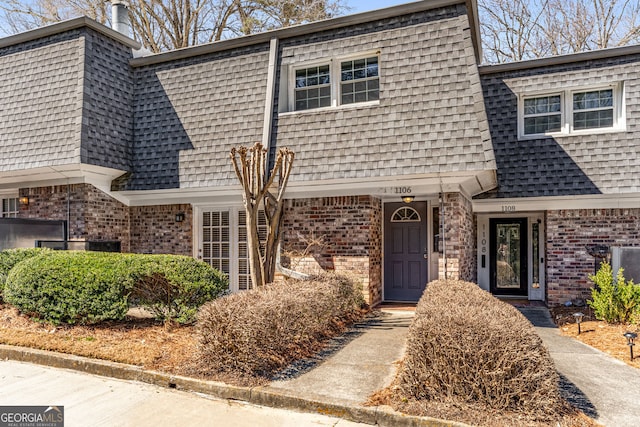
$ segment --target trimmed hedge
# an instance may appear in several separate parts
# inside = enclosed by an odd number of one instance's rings
[[[342,331],[346,325],[361,316],[364,303],[361,291],[349,278],[336,275],[323,275],[304,280],[273,284],[224,297],[204,305],[198,314],[197,328],[199,343],[199,373],[205,375],[221,373],[237,375],[242,378],[268,378],[292,362],[312,355],[320,348],[323,341]]]
[[[136,256],[136,266],[132,270],[136,279],[131,295],[132,300],[137,304],[143,306],[152,311],[158,320],[173,320],[179,323],[188,323],[194,321],[199,308],[206,302],[222,296],[227,291],[228,285],[226,276],[206,263],[187,256],[167,255]]]
[[[558,386],[558,375],[548,352],[530,322],[515,308],[498,300],[475,284],[466,281],[431,281],[418,304],[414,320],[409,330],[406,354],[396,380],[396,402],[408,402],[433,401],[454,404],[459,403],[484,407],[502,411],[521,413],[538,420],[552,419],[563,411],[564,403],[560,396]]]
[[[25,313],[30,314],[52,323],[95,323],[105,320],[122,320],[129,309],[129,298],[131,294],[137,295],[141,305],[150,307],[161,320],[175,320],[182,323],[192,321],[199,306],[205,302],[222,295],[227,287],[226,278],[206,264],[189,257],[166,255],[149,255],[96,252],[52,251],[20,262],[10,271],[5,287],[5,300]],[[154,292],[145,291],[151,278],[163,285]]]
[[[2,294],[6,280],[11,269],[20,262],[26,259],[37,256],[43,253],[51,251],[47,248],[18,248],[14,249],[8,249],[0,251],[0,303],[2,300]]]

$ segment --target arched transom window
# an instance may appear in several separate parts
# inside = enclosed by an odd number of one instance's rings
[[[391,222],[420,222],[421,220],[419,213],[414,209],[410,207],[401,207],[393,213],[391,218]]]

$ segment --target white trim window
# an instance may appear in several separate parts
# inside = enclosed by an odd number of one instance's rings
[[[551,94],[549,95],[534,97],[528,97],[523,100],[523,105],[524,135],[544,134],[555,132],[560,132],[562,129],[562,94]]]
[[[0,217],[7,218],[9,217],[14,218],[18,216],[19,212],[19,198],[3,198],[1,205]]]
[[[365,53],[356,56],[337,58],[330,58],[312,63],[292,65],[289,71],[290,78],[289,83],[289,111],[301,111],[322,108],[336,107],[342,105],[348,105],[379,102],[380,86],[380,64],[379,52]]]
[[[331,106],[331,84],[330,67],[328,63],[322,65],[299,69],[295,70],[295,111]]]
[[[344,61],[341,62],[341,82],[340,86],[341,96],[341,105],[361,102],[375,101],[379,100],[379,59],[377,55],[370,57]]]
[[[241,207],[224,207],[206,206],[196,208],[196,221],[194,229],[194,237],[197,243],[194,247],[197,251],[195,256],[229,276],[229,289],[234,292],[251,288],[251,282],[247,239],[246,216],[245,210]],[[267,226],[265,214],[261,209],[258,221],[258,229],[260,242],[266,241]]]
[[[520,95],[518,109],[518,121],[519,137],[525,139],[533,137],[623,131],[625,127],[623,83],[617,83],[606,86],[585,88],[573,88],[555,92],[535,94]]]
[[[572,93],[573,111],[573,130],[579,130],[605,128],[610,128],[614,127],[614,101],[613,88],[580,92]]]

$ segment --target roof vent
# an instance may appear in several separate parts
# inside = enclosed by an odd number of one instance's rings
[[[111,0],[112,10],[112,29],[128,37],[131,37],[131,26],[129,18],[128,5],[127,1],[121,0]]]

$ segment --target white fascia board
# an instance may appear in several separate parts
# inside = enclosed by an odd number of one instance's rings
[[[628,194],[609,194],[587,195],[523,198],[480,199],[472,201],[474,213],[501,213],[530,212],[552,210],[598,209],[621,209],[640,208],[640,193],[630,193]]]
[[[362,195],[372,195],[387,200],[391,200],[407,194],[411,194],[417,197],[434,195],[443,192],[461,192],[469,196],[492,189],[493,187],[484,188],[482,183],[493,182],[490,178],[485,177],[495,175],[494,171],[464,171],[428,176],[422,175],[383,177],[343,180],[301,181],[289,181],[285,195],[286,199],[294,199]],[[242,190],[240,184],[235,186],[154,190],[127,191],[119,192],[121,196],[129,200],[130,206],[140,206],[178,204],[187,204],[202,205],[226,203],[233,204],[242,203]]]
[[[37,167],[17,170],[0,172],[0,188],[19,188],[58,185],[62,185],[70,183],[91,183],[110,184],[112,180],[125,173],[127,171],[91,165],[74,163],[70,164]]]

